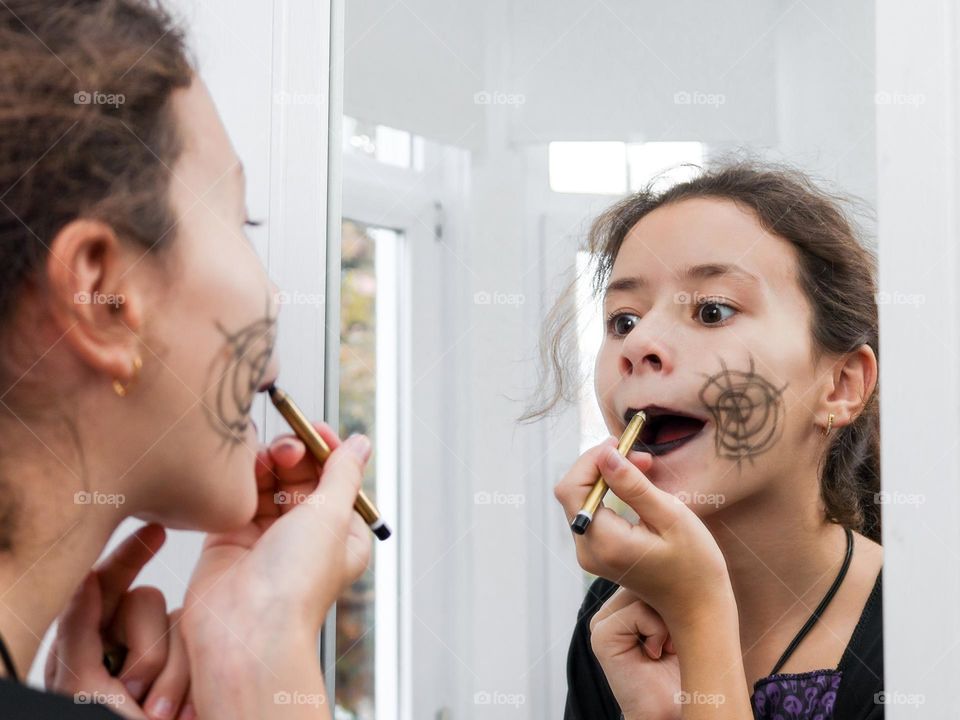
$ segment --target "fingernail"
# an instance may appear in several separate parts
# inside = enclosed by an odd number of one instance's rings
[[[134,699],[138,699],[142,693],[144,688],[144,684],[141,680],[133,679],[127,679],[123,681],[126,688],[129,693]]]
[[[365,435],[359,434],[352,434],[344,443],[344,447],[358,458],[361,463],[365,463],[369,457],[371,450],[371,444],[369,440]]]
[[[605,460],[606,467],[610,470],[616,470],[626,461],[616,448],[609,448]]]
[[[151,715],[161,720],[167,720],[172,717],[173,709],[172,701],[164,697],[159,697],[151,705],[149,711]]]

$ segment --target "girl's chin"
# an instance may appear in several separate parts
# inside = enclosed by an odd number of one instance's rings
[[[253,478],[251,473],[249,489],[242,492],[238,488],[230,489],[219,488],[211,491],[213,495],[201,495],[184,492],[180,499],[178,506],[170,510],[141,512],[133,516],[141,520],[160,524],[169,529],[205,532],[227,532],[239,529],[250,523],[255,515],[258,500]]]

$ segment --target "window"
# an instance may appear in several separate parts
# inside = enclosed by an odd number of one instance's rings
[[[652,181],[655,189],[693,177],[705,158],[705,145],[699,142],[652,142],[636,143],[587,141],[589,142],[551,142],[548,149],[550,189],[555,192],[621,195],[630,192],[636,192]]]
[[[624,194],[627,189],[626,145],[622,142],[550,142],[548,151],[550,187],[555,192],[575,193]]]
[[[399,264],[403,235],[397,231],[345,220],[342,224],[341,268],[340,437],[360,432],[370,437],[374,450],[364,481],[364,491],[374,498],[384,518],[393,525],[398,516],[399,394]],[[388,715],[398,704],[398,556],[396,535],[390,542],[374,542],[374,557],[369,569],[338,602],[336,620],[336,720],[370,720]]]
[[[343,150],[345,154],[366,156],[387,165],[419,171],[424,170],[424,138],[406,131],[360,120],[347,116],[343,116]]]
[[[576,296],[577,318],[577,348],[580,371],[583,377],[582,392],[579,402],[580,426],[580,454],[610,435],[603,420],[594,391],[594,363],[598,354],[604,331],[599,298],[595,299],[592,295],[592,283],[590,257],[589,253],[582,251],[577,253],[577,283]]]
[[[655,189],[693,178],[697,173],[697,166],[701,166],[705,158],[703,142],[647,142],[627,145],[627,160],[629,179],[629,188],[631,192],[636,192],[652,182]]]

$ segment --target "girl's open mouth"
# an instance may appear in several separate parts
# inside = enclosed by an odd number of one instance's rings
[[[632,449],[658,456],[664,455],[686,444],[701,434],[706,423],[698,418],[665,408],[652,406],[644,409],[648,419]],[[625,416],[628,422],[638,410],[630,409]]]

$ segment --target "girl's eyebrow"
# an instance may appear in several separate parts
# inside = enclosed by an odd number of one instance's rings
[[[759,277],[736,264],[718,263],[708,263],[689,266],[676,275],[678,280],[701,280],[727,276],[736,281],[750,285],[761,285],[762,282]],[[615,292],[631,292],[647,287],[650,283],[642,276],[630,276],[611,281],[605,289],[605,296]]]

